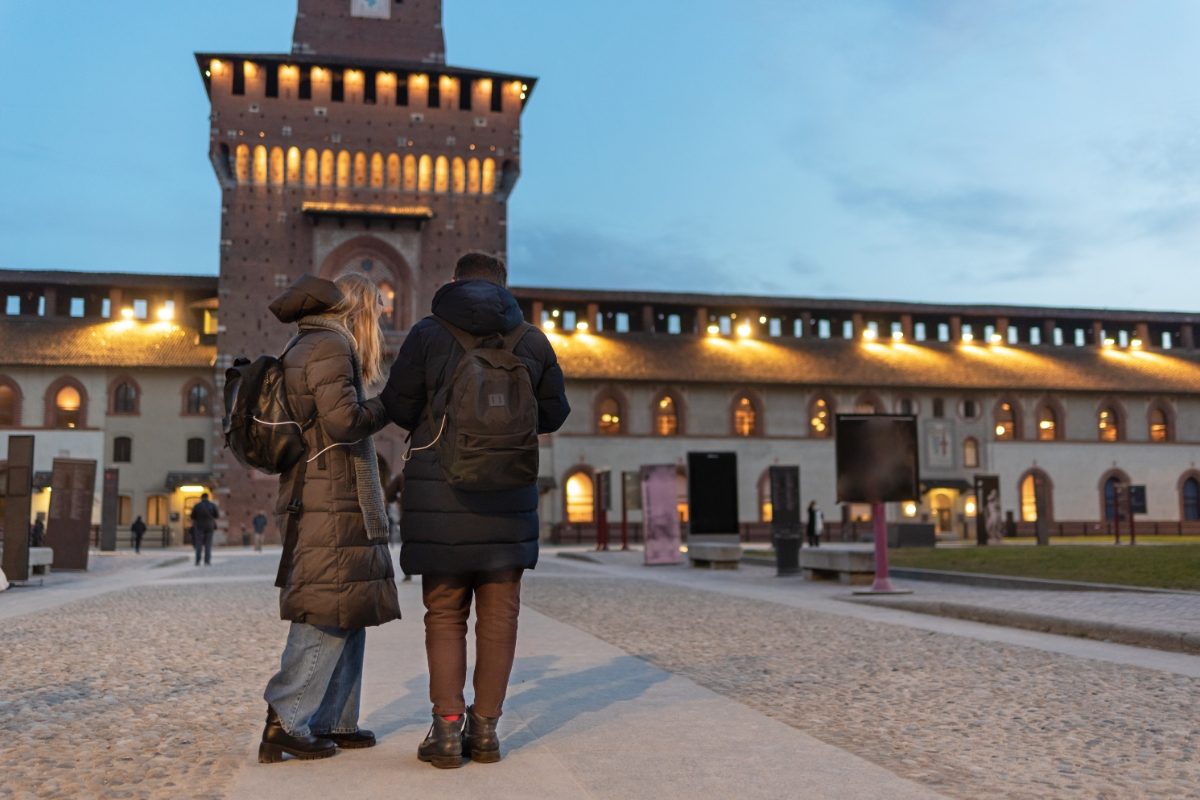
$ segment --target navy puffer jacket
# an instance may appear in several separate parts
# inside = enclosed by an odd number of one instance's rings
[[[401,565],[407,574],[452,574],[536,567],[538,555],[538,491],[536,485],[505,491],[471,492],[456,490],[446,482],[434,448],[416,452],[404,471]],[[464,352],[451,333],[431,316],[414,325],[401,348],[381,397],[392,421],[410,431],[417,447],[430,443],[434,435],[427,406],[436,391],[448,382]],[[437,292],[433,302],[433,314],[474,335],[505,334],[524,322],[517,300],[503,287],[480,279],[450,283]],[[532,329],[521,339],[514,352],[529,367],[539,406],[539,434],[558,430],[569,414],[563,376],[550,342],[540,330]]]

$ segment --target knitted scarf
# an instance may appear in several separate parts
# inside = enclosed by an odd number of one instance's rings
[[[388,540],[389,524],[384,498],[375,446],[372,438],[368,436],[356,442],[337,444],[347,447],[357,480],[358,502],[364,518],[368,537],[373,540]],[[357,353],[357,344],[349,330],[338,319],[324,315],[310,315],[299,320],[300,328],[318,328],[336,333],[344,339],[350,348],[354,374],[354,383],[359,404],[366,400],[361,366]]]

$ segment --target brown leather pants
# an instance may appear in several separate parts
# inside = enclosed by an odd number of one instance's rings
[[[474,676],[474,705],[477,713],[486,717],[499,717],[506,694],[515,654],[522,569],[504,571],[454,575],[424,575],[422,587],[425,616],[426,643],[430,680],[430,696],[435,714],[450,715],[466,713],[464,690],[467,668],[467,627],[473,598],[476,612],[476,662]]]

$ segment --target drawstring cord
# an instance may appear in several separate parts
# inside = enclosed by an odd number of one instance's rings
[[[435,446],[440,439],[445,429],[446,421],[446,414],[444,414],[437,434],[429,444],[421,447],[414,448],[410,446],[407,452],[402,456],[402,460],[406,463],[412,459],[414,453],[429,449]]]
[[[308,458],[306,463],[310,463],[318,458],[322,455],[335,447],[344,446],[352,446],[364,441],[360,439],[353,442],[345,443],[334,443],[321,450],[309,459]]]

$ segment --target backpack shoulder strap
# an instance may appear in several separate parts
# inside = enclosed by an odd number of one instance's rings
[[[523,339],[535,326],[523,321],[504,336],[504,349],[511,353],[515,351],[515,349]]]
[[[465,351],[469,351],[478,348],[479,343],[479,339],[463,329],[444,319],[435,315],[433,318],[449,332],[451,333],[456,340]]]

